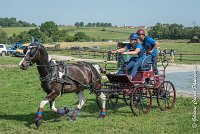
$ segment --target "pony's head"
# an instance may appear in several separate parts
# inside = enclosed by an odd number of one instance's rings
[[[44,48],[41,44],[41,39],[40,39],[36,42],[35,43],[33,38],[32,41],[30,45],[23,50],[25,51],[23,51],[25,55],[21,62],[19,64],[20,68],[24,70],[26,70],[28,67],[29,66],[33,65],[35,63],[40,64],[42,59],[45,58],[44,54],[42,50],[44,50]],[[48,56],[47,53],[46,55]]]

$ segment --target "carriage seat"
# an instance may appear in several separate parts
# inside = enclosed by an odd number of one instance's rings
[[[149,55],[143,59],[142,64],[138,69],[138,71],[147,71],[151,70],[151,65],[153,64],[152,60],[152,56],[150,55]]]

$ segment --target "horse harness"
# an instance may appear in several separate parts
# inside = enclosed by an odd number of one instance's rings
[[[74,79],[70,76],[68,74],[67,64],[63,63],[65,62],[59,61],[55,61],[51,60],[50,62],[49,60],[49,67],[51,68],[49,73],[47,73],[49,74],[43,77],[40,77],[40,81],[43,82],[48,82],[50,83],[54,81],[55,82],[61,83],[62,84],[61,95],[64,91],[64,88],[63,88],[65,84],[70,85],[74,85],[78,87],[79,88],[84,88],[89,89],[91,93],[93,92],[93,88],[96,83],[97,82],[101,80],[101,79],[94,80],[93,78],[92,83],[93,84],[87,85],[86,85]],[[60,72],[59,68],[61,67],[63,68],[63,72]]]

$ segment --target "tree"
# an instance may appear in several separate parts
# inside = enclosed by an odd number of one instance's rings
[[[31,38],[30,33],[29,35],[27,31],[23,31],[25,32],[22,32],[16,37],[15,42],[18,41],[22,42],[23,43],[31,42]]]
[[[43,33],[41,32],[39,28],[34,28],[36,29],[31,29],[28,31],[28,35],[29,33],[30,37],[34,37],[36,41],[37,40],[40,38],[42,38],[42,41],[43,43],[48,41],[48,37]]]
[[[92,27],[96,27],[96,23],[92,23]]]
[[[0,29],[0,42],[3,43],[7,43],[8,38],[7,35],[7,34],[4,30]]]
[[[162,39],[184,39],[186,37],[184,31],[185,33],[184,26],[180,24],[165,24],[157,23],[154,27],[150,28],[152,29],[148,31],[148,34],[153,37],[155,38]]]
[[[104,27],[104,23],[100,23],[100,27]]]
[[[77,41],[89,41],[89,36],[87,35],[83,32],[79,32],[74,35],[74,40]]]
[[[84,22],[80,22],[80,27],[84,27]]]
[[[80,27],[80,23],[78,22],[76,22],[75,25],[77,28]]]
[[[17,18],[0,18],[0,26],[5,27],[15,27],[30,26],[37,26],[37,25],[33,23],[31,24],[27,22],[19,20],[18,22],[16,19]]]
[[[112,27],[112,23],[108,23],[108,27]]]
[[[88,27],[92,27],[92,23],[88,23],[87,25]]]
[[[50,38],[51,36],[58,32],[58,25],[56,24],[52,21],[48,21],[46,22],[41,24],[40,29],[46,36]]]
[[[68,32],[70,31],[64,30],[59,30],[59,34],[58,32],[59,37],[59,41],[65,41],[65,40],[68,35]]]
[[[97,22],[96,25],[96,27],[100,27],[100,22]]]
[[[65,42],[73,42],[74,41],[74,37],[70,36],[68,36],[65,38]]]

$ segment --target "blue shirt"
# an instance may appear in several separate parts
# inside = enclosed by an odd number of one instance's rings
[[[145,58],[146,56],[144,47],[139,43],[135,44],[137,45],[131,45],[130,43],[128,44],[124,47],[130,50],[132,49],[136,50],[134,49],[138,48],[140,49],[140,51],[137,55],[139,56],[137,57],[132,57],[136,60],[138,60],[140,58]],[[132,58],[131,57],[131,59],[132,59]]]
[[[146,51],[147,52],[151,50],[153,50],[151,49],[155,46],[156,42],[152,37],[147,36],[146,38],[145,36],[145,39],[143,43],[142,44],[144,47]],[[155,57],[158,53],[157,47],[156,49],[153,49],[155,50],[151,53],[152,57]]]

